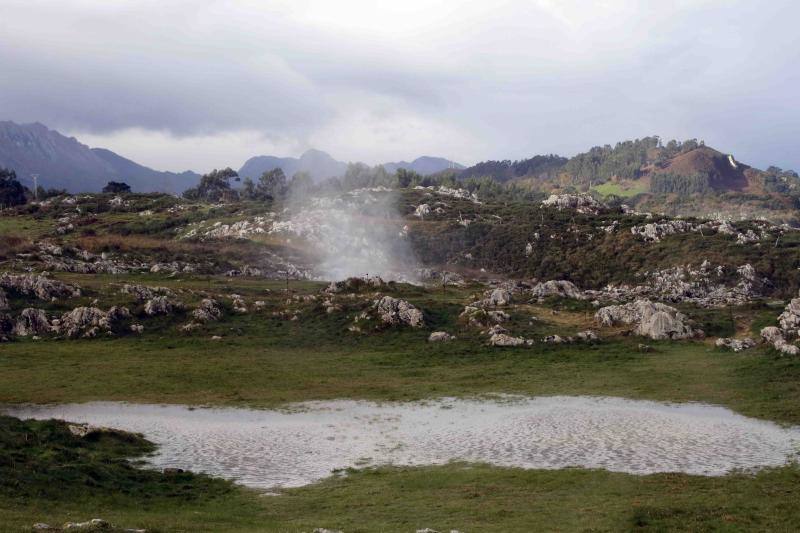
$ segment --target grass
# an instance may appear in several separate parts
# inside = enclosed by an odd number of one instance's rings
[[[638,180],[633,182],[626,182],[622,183],[616,182],[608,182],[598,185],[592,187],[592,190],[596,191],[602,195],[605,196],[615,195],[623,198],[630,198],[649,191],[649,184],[643,180]]]
[[[382,339],[345,337],[338,345],[311,337],[294,323],[275,322],[259,326],[275,329],[274,338],[240,336],[228,326],[217,326],[226,337],[220,341],[194,337],[169,336],[86,341],[22,342],[6,345],[0,353],[0,403],[34,402],[43,403],[100,400],[274,407],[285,403],[315,399],[358,398],[377,400],[410,400],[446,396],[467,396],[499,392],[538,395],[583,394],[677,401],[699,401],[722,404],[747,415],[800,424],[800,360],[754,351],[737,354],[722,352],[700,343],[657,344],[654,352],[638,353],[633,342],[609,342],[592,347],[542,347],[523,349],[490,349],[463,339],[447,345],[427,345],[421,332],[387,333]],[[279,337],[306,338],[286,347]]]

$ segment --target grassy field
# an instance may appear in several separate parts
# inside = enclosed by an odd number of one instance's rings
[[[631,182],[625,182],[621,183],[617,182],[608,182],[592,187],[592,189],[604,196],[614,195],[624,198],[630,198],[649,191],[649,184],[648,180],[638,180]]]

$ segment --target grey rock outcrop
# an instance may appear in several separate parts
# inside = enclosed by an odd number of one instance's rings
[[[180,302],[173,300],[166,296],[157,296],[145,302],[144,311],[148,316],[167,315],[172,315],[175,311],[183,309],[183,305]]]
[[[554,207],[559,210],[566,209],[574,210],[580,213],[589,214],[596,214],[606,206],[597,201],[588,194],[552,194],[546,200],[542,201],[541,205],[547,207]]]
[[[430,334],[429,339],[428,337],[428,342],[447,342],[451,341],[455,339],[455,337],[447,332],[438,331]]]
[[[688,318],[674,308],[661,303],[654,303],[645,299],[638,299],[632,303],[604,307],[598,310],[594,319],[602,326],[608,327],[620,324],[635,325],[634,333],[641,336],[645,336],[655,340],[666,339],[686,339],[702,335],[701,330],[693,330],[689,324]]]
[[[33,308],[27,308],[22,310],[16,321],[14,329],[14,334],[24,337],[34,335],[43,335],[51,332],[51,327],[44,310]]]
[[[761,336],[764,341],[772,345],[774,349],[786,355],[792,355],[792,356],[800,354],[800,349],[795,345],[788,342],[784,337],[784,333],[780,328],[773,326],[769,326],[762,329],[760,333]]]
[[[7,272],[0,275],[0,288],[30,296],[35,296],[42,300],[49,301],[55,299],[78,297],[81,293],[79,288],[62,282],[57,280],[50,279],[44,274],[37,275],[33,274],[12,274]]]
[[[374,306],[381,321],[387,324],[394,325],[407,325],[413,327],[420,327],[424,326],[424,317],[421,311],[407,301],[387,296],[385,296],[374,302]]]
[[[750,349],[756,346],[756,342],[750,338],[734,339],[736,338],[718,338],[715,343],[716,347],[723,348],[736,352],[739,352]]]
[[[125,284],[120,290],[121,293],[126,294],[133,295],[137,301],[144,302],[159,296],[164,296],[172,298],[176,297],[174,291],[165,287],[152,287],[135,284]]]
[[[505,333],[495,333],[490,336],[489,343],[491,346],[504,347],[511,347],[532,345],[532,341],[521,337],[514,337]]]
[[[202,300],[199,306],[192,311],[192,317],[196,320],[203,323],[219,320],[222,316],[222,310],[219,304],[215,299],[207,298]]]
[[[555,296],[565,298],[580,299],[584,299],[583,293],[571,282],[564,280],[549,280],[549,281],[538,283],[531,289],[531,295],[536,298],[543,298],[551,296]]]
[[[780,328],[783,332],[784,336],[791,337],[797,337],[800,330],[800,298],[793,298],[785,308],[782,314],[778,318]]]

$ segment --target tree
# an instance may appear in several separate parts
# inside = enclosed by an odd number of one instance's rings
[[[271,170],[264,172],[260,178],[257,187],[258,196],[262,199],[276,199],[284,196],[287,189],[287,180],[282,168],[276,168]]]
[[[131,191],[131,187],[126,183],[123,182],[109,181],[105,187],[102,190],[103,193],[120,194],[128,193]]]
[[[400,188],[407,188],[413,183],[419,183],[422,178],[417,172],[403,168],[399,168],[396,173],[397,183]]]
[[[289,192],[294,199],[301,199],[307,197],[311,192],[314,186],[314,180],[308,172],[301,171],[294,174],[289,185]]]
[[[7,207],[24,204],[26,200],[24,188],[16,178],[16,174],[12,169],[0,168],[0,207]]]
[[[184,191],[183,196],[188,199],[215,202],[222,200],[231,200],[235,199],[236,194],[231,188],[230,179],[238,177],[238,173],[230,168],[219,170],[215,169],[211,172],[202,176],[200,182],[197,187],[191,188]]]
[[[247,200],[255,200],[257,197],[256,188],[255,184],[251,178],[247,177],[242,181],[242,197]]]

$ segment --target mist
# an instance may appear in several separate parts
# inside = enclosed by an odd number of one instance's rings
[[[394,191],[382,188],[359,189],[345,193],[327,193],[290,196],[283,222],[276,222],[272,230],[299,237],[314,263],[313,272],[316,279],[331,281],[354,277],[378,276],[387,281],[415,281],[416,259],[406,238],[405,222],[398,209],[399,195]]]

